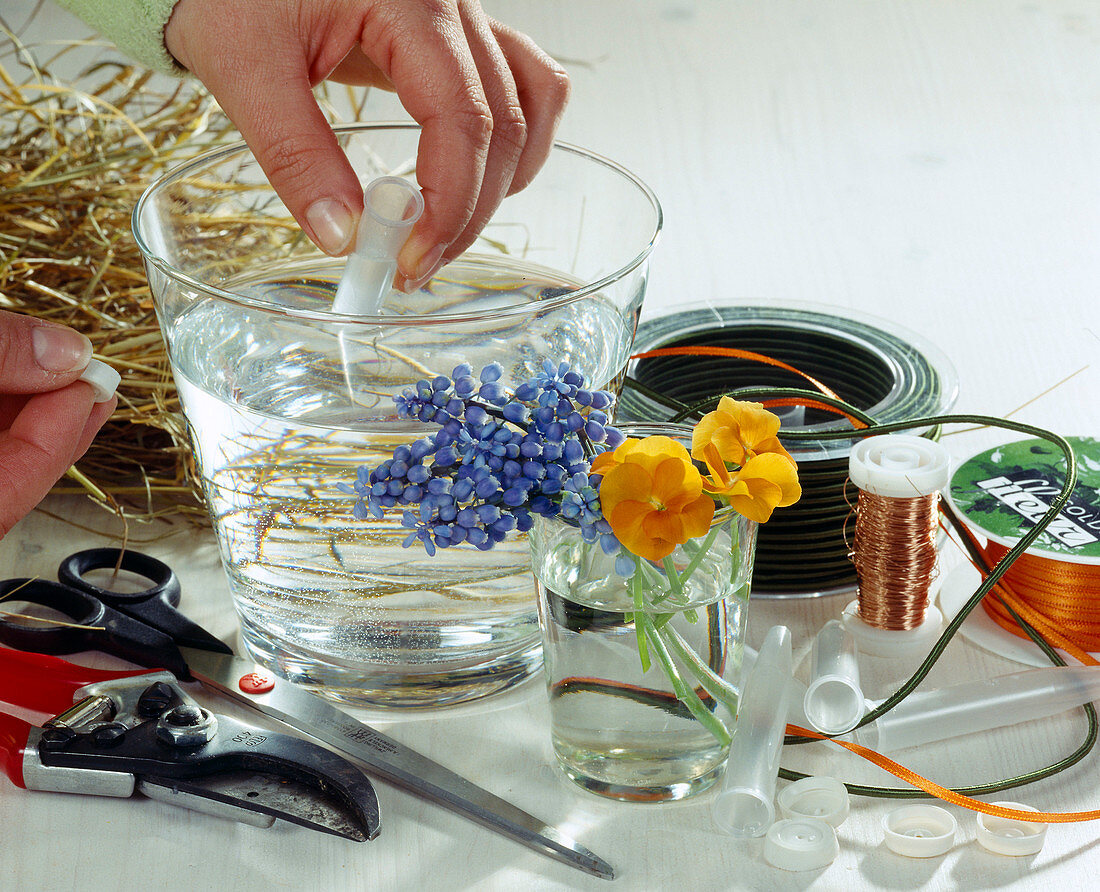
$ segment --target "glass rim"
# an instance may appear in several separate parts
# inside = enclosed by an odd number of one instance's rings
[[[156,253],[143,234],[141,218],[157,194],[195,171],[243,152],[252,155],[246,141],[239,141],[205,151],[171,168],[156,179],[142,192],[131,214],[131,229],[142,257],[163,275],[181,284],[227,301],[280,315],[319,321],[368,324],[374,327],[468,323],[484,320],[484,313],[443,313],[374,316],[339,314],[328,311],[284,307],[233,292],[201,281],[176,268]],[[594,162],[630,182],[647,198],[654,212],[654,222],[650,236],[639,252],[620,268],[575,290],[551,299],[492,309],[492,316],[524,316],[534,311],[552,311],[593,295],[631,272],[644,263],[658,242],[663,226],[663,210],[657,196],[647,184],[625,167],[601,155],[570,143],[555,140],[552,149]],[[336,135],[377,130],[397,130],[420,131],[419,124],[404,122],[374,122],[342,125],[331,128]]]

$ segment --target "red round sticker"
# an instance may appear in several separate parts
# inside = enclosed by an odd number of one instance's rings
[[[240,677],[238,684],[241,691],[250,694],[259,694],[271,691],[275,685],[275,679],[273,675],[261,672],[252,672]]]

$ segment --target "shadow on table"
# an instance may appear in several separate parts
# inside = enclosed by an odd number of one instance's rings
[[[972,887],[976,877],[980,877],[984,888],[990,889],[1013,884],[1025,879],[1030,883],[1041,884],[1043,874],[1073,862],[1083,869],[1086,863],[1083,859],[1086,854],[1093,851],[1096,843],[1087,843],[1053,858],[1044,858],[1041,853],[1024,856],[1005,856],[991,853],[974,841],[964,860],[960,859],[954,866],[951,874],[958,879],[959,888]]]
[[[883,842],[875,848],[859,861],[859,872],[871,888],[884,889],[910,890],[924,888],[941,868],[945,860],[951,856],[951,851],[942,856],[927,858],[911,858],[900,855],[890,850]]]

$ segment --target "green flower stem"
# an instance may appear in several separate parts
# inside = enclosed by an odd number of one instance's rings
[[[686,602],[683,597],[675,597],[669,580],[662,574],[647,560],[635,556],[637,570],[640,570],[645,579],[645,584],[651,589],[660,590],[660,593],[653,596],[650,600],[651,605],[660,604],[667,600],[674,606],[683,606]]]
[[[640,570],[641,558],[635,556],[636,570],[630,580],[630,588],[635,608],[633,616],[639,654],[643,672],[647,672],[651,666],[647,645],[646,629],[649,624],[649,618],[644,609],[643,588]]]
[[[682,586],[686,584],[698,567],[703,558],[709,551],[718,535],[719,525],[714,525],[710,530],[706,538],[698,547],[691,541],[684,543],[683,547],[686,551],[695,550],[690,561],[678,578]]]
[[[683,583],[680,576],[677,572],[670,555],[663,558],[662,564],[664,568],[668,582],[668,597],[683,599],[684,595]]]
[[[710,695],[723,704],[730,710],[731,715],[736,716],[739,697],[739,691],[714,672],[684,640],[674,628],[656,630],[662,639],[691,671]]]
[[[708,710],[693,689],[686,684],[678,671],[661,635],[654,629],[649,629],[647,636],[653,651],[670,681],[677,696],[693,715],[719,742],[723,746],[728,746],[731,740],[730,734],[719,718]]]

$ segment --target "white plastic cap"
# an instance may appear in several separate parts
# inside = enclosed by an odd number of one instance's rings
[[[771,866],[790,871],[802,871],[820,869],[830,864],[839,855],[839,844],[833,827],[820,819],[803,817],[780,820],[772,825],[765,836],[764,849],[764,858]]]
[[[114,394],[121,380],[121,376],[114,368],[103,362],[92,358],[79,379],[91,385],[95,392],[95,403],[107,402]]]
[[[996,817],[979,813],[977,817],[977,841],[986,849],[992,853],[1011,856],[1019,856],[1037,854],[1043,847],[1047,828],[1046,824],[1011,818]],[[1024,811],[1039,811],[1032,806],[1008,801],[994,802],[993,805]]]
[[[861,490],[880,496],[896,498],[912,498],[931,495],[945,488],[949,481],[949,459],[945,448],[936,442],[918,436],[893,434],[867,438],[859,442],[851,451],[849,459],[849,475],[854,485]]]
[[[834,828],[840,826],[848,816],[850,808],[849,794],[844,784],[834,778],[826,776],[816,776],[801,779],[787,786],[778,794],[777,801],[783,818],[814,818],[825,822]]]
[[[907,630],[890,630],[874,627],[863,621],[859,614],[859,605],[857,600],[849,603],[842,613],[841,622],[853,635],[861,652],[872,655],[905,658],[914,654],[926,653],[939,635],[943,622],[943,616],[939,609],[931,605],[926,608],[924,619],[920,626]]]
[[[920,804],[902,807],[891,811],[883,820],[886,846],[896,853],[908,857],[935,857],[945,853],[951,849],[957,829],[957,822],[951,813],[937,806]]]

